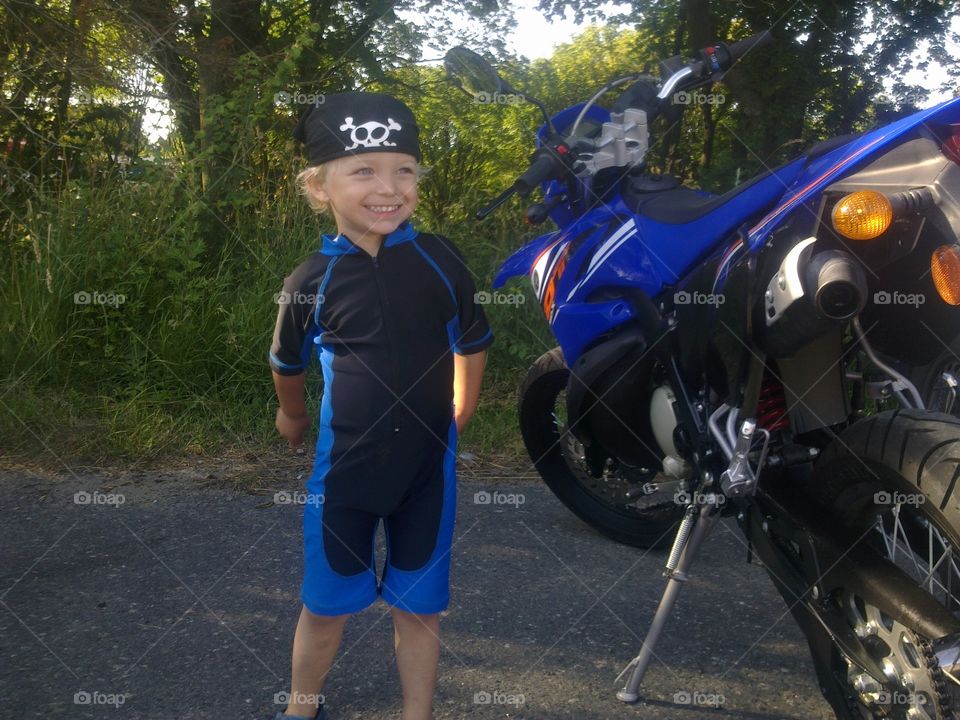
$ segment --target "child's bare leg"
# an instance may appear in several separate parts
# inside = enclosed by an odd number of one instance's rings
[[[432,709],[440,651],[439,628],[439,614],[418,615],[391,608],[395,630],[395,643],[397,662],[403,693],[403,711],[402,720],[433,720]]]
[[[302,607],[293,642],[292,679],[289,703],[285,715],[312,717],[317,713],[319,701],[317,697],[322,689],[341,641],[343,630],[349,615],[329,616],[319,616]]]

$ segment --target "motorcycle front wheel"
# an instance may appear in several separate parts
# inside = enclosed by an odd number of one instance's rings
[[[579,518],[604,535],[618,542],[639,548],[657,548],[667,546],[673,540],[673,531],[683,514],[684,506],[675,502],[673,492],[642,493],[644,481],[653,479],[653,472],[644,469],[625,468],[613,458],[608,458],[601,477],[594,477],[587,468],[582,446],[570,430],[567,420],[565,396],[569,373],[559,347],[555,348],[540,357],[531,367],[519,391],[520,428],[527,451],[538,472],[556,497]]]

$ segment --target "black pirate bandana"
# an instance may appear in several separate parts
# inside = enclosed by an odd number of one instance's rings
[[[384,93],[349,92],[323,96],[323,102],[311,105],[301,117],[293,133],[294,137],[305,145],[309,165],[315,166],[337,158],[365,152],[395,152],[409,154],[420,160],[419,131],[413,114],[405,104]]]

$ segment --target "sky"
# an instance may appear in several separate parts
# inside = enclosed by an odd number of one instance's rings
[[[578,24],[572,19],[572,12],[568,11],[565,18],[546,18],[536,7],[536,0],[523,0],[515,3],[517,26],[509,38],[510,49],[530,59],[549,57],[557,44],[568,42],[590,23]]]

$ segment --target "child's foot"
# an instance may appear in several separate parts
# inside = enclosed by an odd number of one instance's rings
[[[321,703],[315,716],[310,717],[289,715],[285,714],[286,707],[277,713],[273,720],[328,720],[328,717],[324,709],[324,707]]]

